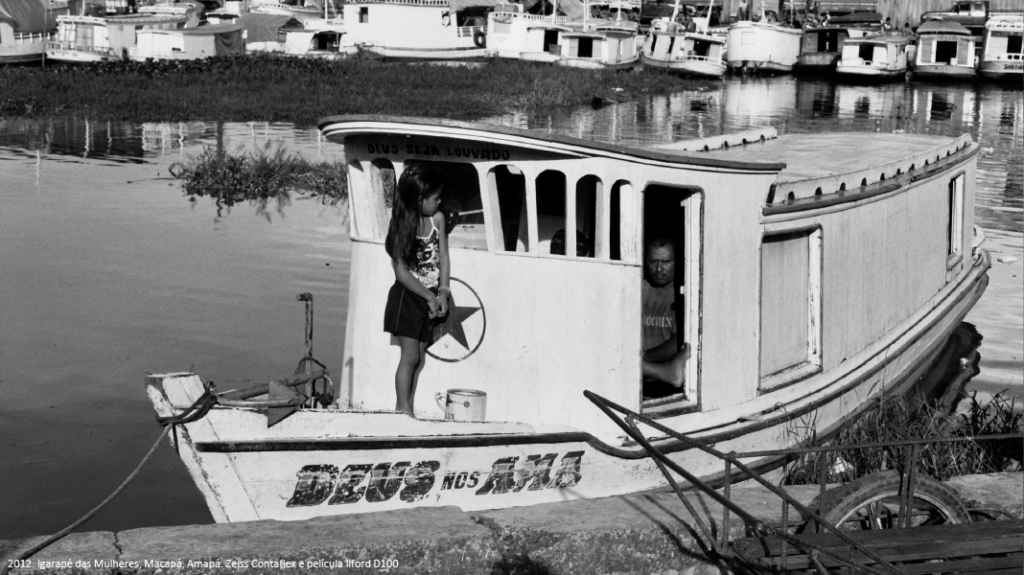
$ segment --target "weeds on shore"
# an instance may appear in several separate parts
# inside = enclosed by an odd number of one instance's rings
[[[966,401],[970,402],[960,413],[948,414],[931,407],[924,406],[915,411],[909,410],[906,402],[899,398],[886,398],[854,425],[842,431],[824,445],[889,442],[911,439],[929,439],[998,434],[1024,433],[1024,412],[1014,399],[997,393],[988,403],[979,403],[976,391]],[[919,447],[916,460],[917,470],[940,480],[960,475],[1022,470],[1022,448],[1020,439],[986,441],[966,441],[931,444]],[[783,484],[805,484],[818,482],[823,462],[828,472],[827,482],[851,481],[881,469],[903,469],[906,456],[906,447],[888,447],[820,453],[802,455],[789,469]]]
[[[513,60],[496,59],[477,66],[443,66],[357,59],[331,61],[264,55],[250,55],[196,60],[129,62],[118,61],[76,66],[51,66],[43,68],[0,68],[0,117],[80,116],[95,120],[150,121],[284,121],[313,126],[320,117],[341,114],[377,114],[472,119],[514,112],[582,105],[615,87],[628,97],[714,86],[714,81],[682,79],[662,73],[640,73],[574,69]]]
[[[219,207],[230,207],[238,203],[250,201],[256,204],[259,212],[264,212],[269,203],[274,202],[280,207],[289,204],[292,193],[301,193],[318,198],[322,203],[334,205],[346,199],[347,194],[346,177],[343,165],[339,163],[324,162],[312,163],[295,154],[287,154],[284,150],[267,148],[256,154],[232,155],[207,147],[200,156],[188,164],[174,164],[171,169],[172,176],[184,180],[183,191],[193,201],[200,197],[211,197]]]

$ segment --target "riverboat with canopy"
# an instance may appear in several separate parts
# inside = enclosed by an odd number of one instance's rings
[[[996,80],[1016,81],[1019,85],[1024,76],[1024,15],[1019,14],[1011,15],[1004,15],[993,16],[986,24],[982,56],[979,65],[979,73],[986,78]]]
[[[914,77],[931,78],[950,78],[971,79],[976,75],[977,59],[975,52],[975,38],[967,28],[955,22],[939,21],[927,21],[917,28],[918,37],[916,55],[913,62],[912,70]]]
[[[0,4],[0,65],[11,64],[26,64],[43,62],[45,54],[46,41],[51,40],[56,29],[55,17],[58,13],[48,9],[48,4],[38,0],[6,0]],[[63,12],[67,12],[66,7]]]
[[[262,519],[293,520],[329,515],[451,505],[470,511],[627,494],[666,485],[656,462],[583,395],[586,390],[727,453],[789,448],[828,438],[861,416],[882,396],[909,396],[928,372],[947,360],[958,370],[959,358],[946,347],[953,332],[986,288],[989,257],[972,239],[978,145],[968,136],[856,133],[782,135],[770,128],[667,144],[633,147],[484,124],[416,118],[349,116],[322,119],[320,131],[345,149],[349,215],[352,257],[343,363],[327,375],[308,354],[298,374],[246,390],[227,389],[192,373],[152,374],[144,380],[148,395],[218,523]],[[393,380],[401,349],[381,325],[388,288],[396,280],[384,244],[397,180],[408,165],[432,163],[447,174],[441,204],[446,211],[451,263],[451,312],[435,331],[416,389],[415,418],[396,411]],[[689,346],[683,385],[670,394],[654,394],[642,374],[642,282],[645,243],[655,237],[671,238],[675,246],[674,317],[678,341]],[[695,476],[718,485],[730,480],[718,459],[640,423],[638,432]],[[552,249],[552,239],[566,229],[588,239],[588,248]],[[779,456],[744,461],[760,473],[785,463]]]

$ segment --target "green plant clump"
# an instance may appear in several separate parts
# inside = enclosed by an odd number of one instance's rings
[[[578,106],[612,90],[619,100],[715,85],[713,81],[686,80],[662,73],[636,73],[566,68],[499,58],[476,66],[443,66],[357,59],[331,61],[266,55],[247,55],[196,60],[129,62],[116,61],[76,66],[50,66],[42,68],[0,68],[0,117],[59,117],[70,116],[138,122],[183,121],[283,121],[311,127],[322,117],[343,114],[369,114],[432,117],[469,120],[515,112]]]
[[[192,200],[201,197],[212,197],[219,207],[229,207],[241,202],[253,201],[262,212],[271,200],[282,206],[290,202],[291,193],[296,192],[315,197],[324,203],[334,205],[346,199],[347,181],[343,165],[339,163],[325,162],[312,163],[295,154],[287,154],[282,149],[272,150],[266,149],[257,154],[230,155],[223,151],[206,147],[201,155],[188,164],[174,164],[171,169],[172,176],[184,180],[183,188],[186,195]]]
[[[924,406],[915,411],[908,409],[907,403],[899,398],[886,398],[854,425],[842,431],[825,445],[843,445],[890,442],[914,439],[934,439],[1024,433],[1024,412],[1014,399],[998,393],[988,403],[979,403],[976,392],[969,395],[969,404],[958,413],[948,414],[932,407]],[[915,461],[917,470],[941,481],[959,475],[1022,470],[1022,448],[1020,439],[935,443],[919,446]],[[902,469],[905,463],[907,447],[850,449],[802,455],[789,469],[784,482],[789,485],[817,483],[824,463],[828,482],[848,482],[882,469]]]

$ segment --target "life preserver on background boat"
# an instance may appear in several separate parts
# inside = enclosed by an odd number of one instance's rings
[[[476,30],[473,35],[473,40],[475,45],[480,48],[486,48],[486,33],[482,30]]]

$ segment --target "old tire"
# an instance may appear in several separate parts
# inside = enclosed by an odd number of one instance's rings
[[[824,511],[823,519],[846,531],[888,529],[902,526],[902,520],[899,516],[900,494],[900,475],[895,472],[874,473],[825,493],[824,505],[811,505]],[[939,524],[971,522],[971,517],[966,506],[954,490],[929,477],[918,475],[915,480],[909,527]]]
[[[473,35],[473,40],[475,45],[479,48],[486,48],[486,33],[481,30],[476,30]]]

